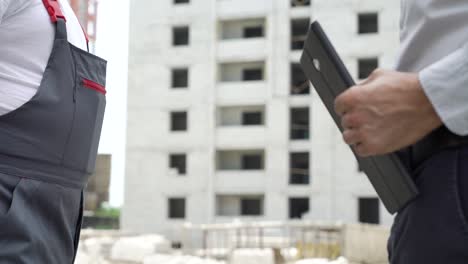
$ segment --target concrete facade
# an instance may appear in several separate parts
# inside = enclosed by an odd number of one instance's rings
[[[355,160],[315,92],[303,95],[291,95],[290,75],[291,63],[299,63],[301,50],[291,50],[291,21],[299,19],[318,19],[329,35],[353,76],[357,78],[357,59],[376,57],[381,67],[392,68],[398,49],[398,29],[399,1],[351,0],[315,0],[309,6],[291,7],[291,0],[190,0],[188,4],[175,4],[171,1],[131,0],[127,153],[124,207],[122,214],[122,228],[129,231],[144,232],[157,232],[172,237],[181,223],[188,222],[199,224],[231,221],[235,219],[248,220],[287,220],[289,216],[289,198],[309,198],[309,212],[303,216],[313,220],[358,222],[358,198],[377,196],[364,174],[359,173]],[[310,184],[290,185],[290,155],[294,152],[309,152]],[[290,109],[295,107],[309,107],[309,140],[290,140]],[[377,34],[358,35],[357,30],[357,15],[366,12],[378,13],[379,30]],[[239,154],[263,152],[261,169],[239,170]],[[262,214],[258,216],[239,216],[239,200],[253,198],[260,200]],[[189,68],[188,89],[171,89],[171,71],[175,68]],[[185,198],[185,219],[174,220],[168,217],[168,198]],[[187,111],[188,131],[170,132],[170,114],[174,111]],[[189,45],[172,47],[172,30],[173,26],[189,26]],[[177,171],[169,168],[169,156],[173,153],[186,153],[186,175],[178,175]],[[260,125],[242,125],[240,114],[252,110],[262,113]],[[263,37],[243,38],[239,28],[263,26]],[[242,81],[243,70],[253,68],[261,71],[262,80]],[[380,223],[390,224],[393,219],[380,205]]]

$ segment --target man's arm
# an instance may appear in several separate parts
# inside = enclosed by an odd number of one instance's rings
[[[336,111],[342,118],[342,124],[345,129],[343,136],[346,143],[353,145],[357,153],[362,156],[377,155],[393,152],[415,143],[438,127],[443,124],[454,133],[460,135],[468,135],[468,44],[462,47],[424,69],[419,74],[377,70],[366,80],[345,92],[336,99]]]
[[[420,82],[425,93],[429,99],[435,110],[440,117],[447,128],[452,132],[459,135],[468,135],[468,44],[467,44],[439,61],[422,70],[419,75]]]

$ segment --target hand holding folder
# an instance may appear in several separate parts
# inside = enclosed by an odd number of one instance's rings
[[[306,75],[313,85],[339,129],[343,131],[341,126],[340,117],[334,112],[334,102],[336,97],[344,91],[355,84],[349,73],[318,22],[314,22],[311,26],[305,43],[304,50],[301,59],[301,64]],[[376,156],[364,158],[355,155],[360,165],[361,169],[365,172],[380,198],[387,209],[392,214],[398,211],[418,195],[418,191],[409,173],[396,154],[387,154],[389,155]]]

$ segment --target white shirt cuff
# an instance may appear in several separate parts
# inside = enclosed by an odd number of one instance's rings
[[[441,60],[422,70],[419,74],[420,82],[424,91],[444,124],[451,132],[461,136],[468,135],[468,45],[457,50]]]

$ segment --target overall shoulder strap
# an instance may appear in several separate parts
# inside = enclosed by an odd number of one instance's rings
[[[66,22],[66,18],[61,9],[60,4],[58,0],[42,0],[43,3],[50,17],[52,23],[58,24],[57,25],[57,34],[56,38],[65,39],[67,38],[67,33],[65,24]],[[82,26],[81,25],[86,41],[87,47],[88,53],[89,51],[89,38],[86,32]]]
[[[60,7],[58,0],[42,0],[45,7],[51,19],[52,24],[53,23],[57,23],[58,19],[61,19],[65,21],[66,23],[66,19]]]
[[[67,39],[66,19],[61,9],[60,4],[57,0],[42,0],[43,3],[50,17],[52,23],[56,24],[56,34],[55,38],[58,39]]]

